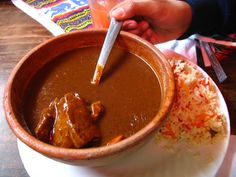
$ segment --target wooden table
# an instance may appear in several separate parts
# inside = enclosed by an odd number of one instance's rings
[[[13,68],[20,59],[23,56],[30,50],[37,45],[42,42],[52,37],[53,37],[46,29],[31,18],[18,9],[9,1],[1,0],[0,3],[0,25],[1,29],[0,36],[0,104],[0,113],[1,117],[0,122],[0,177],[24,177],[28,176],[24,168],[19,156],[16,142],[16,138],[13,134],[8,125],[5,119],[3,107],[3,96],[4,88],[10,73]],[[213,78],[219,87],[227,103],[231,120],[231,134],[236,134],[236,65],[236,58],[234,56],[230,59],[222,61],[222,65],[229,77],[227,83],[219,84],[211,68],[207,69],[208,74]]]

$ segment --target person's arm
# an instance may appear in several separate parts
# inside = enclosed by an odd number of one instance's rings
[[[196,33],[204,35],[223,34],[227,34],[231,33],[236,32],[236,1],[234,0],[186,0],[185,2],[189,4],[191,6],[192,10],[192,20],[188,29],[187,32],[178,39],[182,39]]]

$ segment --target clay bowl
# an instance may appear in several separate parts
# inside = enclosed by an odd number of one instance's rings
[[[28,128],[27,123],[22,115],[22,101],[28,85],[31,79],[44,65],[57,56],[71,50],[88,46],[102,46],[106,34],[106,30],[83,30],[85,31],[72,32],[55,37],[36,47],[23,57],[13,70],[8,81],[5,91],[4,100],[5,114],[9,125],[18,139],[34,150],[50,158],[67,163],[72,164],[94,166],[106,165],[123,156],[127,153],[133,151],[142,145],[150,139],[163,121],[171,107],[174,96],[174,81],[173,74],[168,62],[158,49],[149,43],[134,35],[124,32],[120,33],[115,44],[116,47],[124,48],[130,52],[145,59],[146,63],[148,63],[159,78],[161,89],[161,102],[159,111],[149,124],[133,135],[120,142],[113,145],[83,149],[72,149],[56,147],[43,142],[34,137]]]

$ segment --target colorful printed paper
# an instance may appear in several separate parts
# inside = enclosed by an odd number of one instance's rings
[[[71,32],[71,31],[84,29],[92,27],[92,23],[90,10],[88,4],[88,0],[12,0],[12,1],[15,5],[26,13],[33,18],[38,21],[45,27],[55,35],[57,35],[66,32]]]

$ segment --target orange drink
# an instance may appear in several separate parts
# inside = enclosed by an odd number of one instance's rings
[[[91,11],[93,26],[95,28],[108,28],[109,26],[109,14],[108,14],[112,7],[118,3],[122,1],[123,0],[89,0],[89,6]]]

